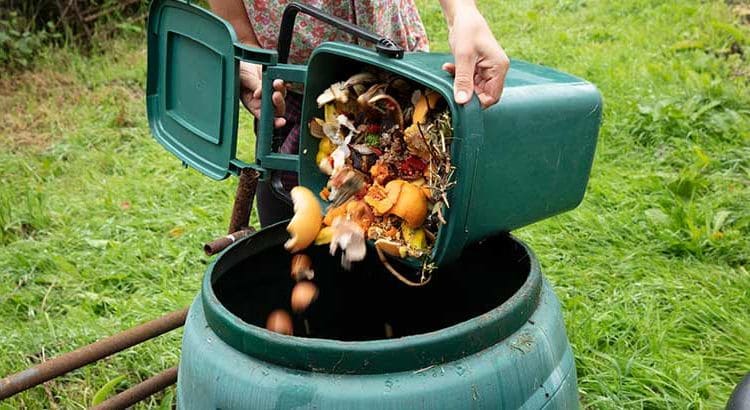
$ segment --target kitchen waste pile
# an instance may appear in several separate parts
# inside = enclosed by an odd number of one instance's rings
[[[368,243],[374,248],[387,270],[407,285],[420,286],[429,282],[433,266],[430,258],[439,227],[446,223],[445,214],[448,207],[448,191],[452,186],[453,167],[450,155],[452,128],[450,111],[440,94],[396,75],[372,69],[356,74],[345,80],[330,85],[317,99],[318,106],[323,109],[323,118],[314,118],[308,123],[309,134],[319,140],[316,161],[320,171],[329,177],[326,185],[317,195],[301,185],[291,191],[295,214],[287,228],[291,236],[284,246],[292,253],[292,275],[297,282],[292,292],[292,310],[302,314],[319,294],[313,282],[314,272],[310,259],[303,251],[310,245],[328,245],[332,256],[340,249],[342,266],[350,270],[352,262],[364,260]],[[267,327],[276,332],[292,334],[292,322],[288,313],[278,309],[268,317]],[[398,259],[416,259],[422,266],[407,277],[392,266],[386,255]],[[324,210],[321,206],[318,197],[328,205]]]

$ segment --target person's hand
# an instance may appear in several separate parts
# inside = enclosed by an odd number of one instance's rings
[[[244,62],[240,62],[240,71],[241,93],[240,98],[243,104],[255,117],[259,119],[261,112],[262,66],[255,64]],[[282,80],[278,79],[273,81],[273,90],[272,99],[274,107],[274,127],[278,128],[282,127],[286,124],[286,120],[283,116],[285,112],[285,98],[286,88]]]
[[[468,103],[475,91],[484,109],[498,102],[502,93],[505,77],[510,65],[509,59],[494,37],[485,20],[475,7],[467,7],[453,15],[452,24],[449,28],[449,43],[455,59],[455,63],[445,63],[442,68],[454,76],[454,97],[457,103],[462,104]]]

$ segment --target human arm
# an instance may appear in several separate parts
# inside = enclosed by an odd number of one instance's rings
[[[234,29],[239,41],[244,44],[256,47],[260,47],[256,36],[249,19],[242,0],[208,0],[209,4],[213,12],[231,24]],[[240,98],[244,105],[256,118],[260,118],[261,95],[262,89],[262,66],[242,61],[240,65],[240,71],[241,93]],[[274,92],[272,96],[275,112],[274,126],[278,128],[286,125],[286,120],[283,116],[285,111],[285,104],[284,100],[285,88],[283,81],[278,79],[273,82]]]
[[[483,108],[487,108],[499,101],[510,62],[505,52],[494,37],[486,21],[477,8],[474,0],[440,0],[449,30],[449,42],[456,63],[447,63],[443,65],[443,69],[454,75],[454,97],[457,103],[464,104],[470,101],[472,94],[476,93]]]

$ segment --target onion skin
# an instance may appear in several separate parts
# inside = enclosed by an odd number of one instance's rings
[[[305,279],[309,280],[314,277],[314,272],[312,268],[312,262],[309,256],[301,253],[293,255],[291,262],[291,276],[294,280],[298,282]]]

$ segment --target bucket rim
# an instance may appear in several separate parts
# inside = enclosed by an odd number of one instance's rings
[[[543,282],[539,263],[534,253],[525,243],[509,234],[510,239],[521,246],[529,260],[529,272],[524,282],[511,297],[498,306],[484,313],[453,325],[429,332],[395,338],[363,341],[350,341],[282,335],[244,321],[226,308],[215,294],[212,284],[229,269],[219,264],[226,259],[234,259],[236,263],[230,263],[229,268],[244,258],[236,254],[251,242],[257,242],[262,249],[253,248],[256,253],[281,244],[289,237],[285,229],[287,221],[283,221],[263,229],[238,241],[219,255],[206,271],[203,280],[200,296],[208,324],[224,342],[241,352],[270,363],[299,370],[340,374],[371,374],[421,369],[445,363],[471,355],[498,343],[512,335],[526,323],[535,311],[539,302]]]

